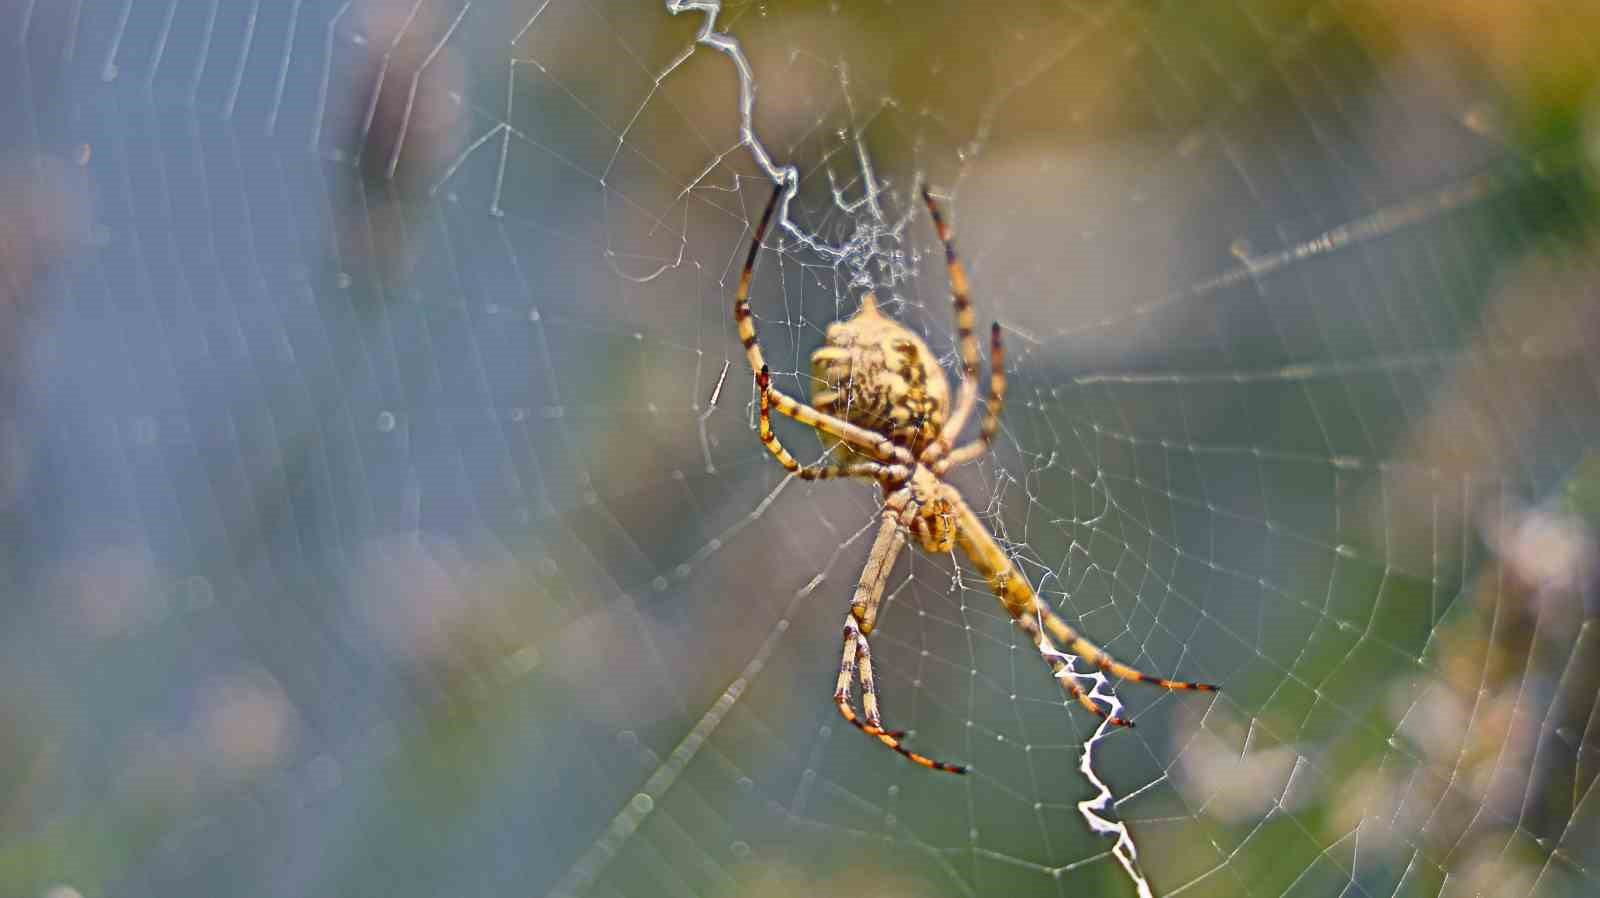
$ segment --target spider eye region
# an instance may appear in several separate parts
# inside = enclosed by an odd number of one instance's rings
[[[812,354],[813,404],[822,411],[878,433],[916,453],[938,438],[949,409],[949,384],[942,369],[922,338],[882,313],[869,295],[854,315],[827,328],[826,342]]]

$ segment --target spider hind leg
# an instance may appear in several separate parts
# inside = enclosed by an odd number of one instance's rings
[[[916,764],[930,769],[965,775],[968,767],[939,761],[908,749],[901,743],[906,731],[886,729],[882,726],[868,643],[854,614],[850,613],[846,617],[843,634],[844,646],[834,699],[838,714],[857,729]],[[858,674],[862,688],[862,701],[865,719],[856,713],[851,704],[851,687]]]
[[[1067,662],[1066,657],[1042,627],[1038,617],[1025,613],[1014,617],[1015,624],[1028,636],[1051,669],[1053,675],[1062,689],[1088,711],[1105,720],[1112,726],[1132,728],[1136,725],[1131,719],[1114,715],[1100,706],[1088,692],[1078,685],[1077,678],[1080,674]]]
[[[1057,640],[1073,655],[1100,670],[1124,680],[1146,683],[1173,691],[1219,692],[1221,688],[1213,684],[1176,680],[1147,674],[1117,660],[1081,635],[1041,602],[1037,602],[1034,612],[1015,615],[1015,622],[1030,638],[1065,691],[1083,707],[1114,726],[1132,728],[1136,725],[1131,719],[1111,714],[1077,683],[1077,677],[1085,675],[1073,669],[1057,644]]]
[[[1172,691],[1220,692],[1220,686],[1209,683],[1179,680],[1148,674],[1118,660],[1080,634],[1041,602],[1040,609],[1044,625],[1054,637],[1066,645],[1068,651],[1103,671],[1124,680],[1146,683]]]

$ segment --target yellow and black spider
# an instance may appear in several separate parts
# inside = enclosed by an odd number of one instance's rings
[[[868,644],[891,568],[911,533],[927,552],[946,553],[958,545],[984,577],[1015,624],[1029,636],[1065,691],[1087,709],[1115,725],[1132,726],[1131,720],[1109,716],[1075,681],[1056,641],[1077,657],[1122,679],[1147,682],[1172,690],[1218,691],[1214,685],[1150,676],[1115,659],[1083,637],[1041,601],[963,498],[943,477],[950,468],[977,459],[987,451],[997,432],[1006,388],[1000,325],[991,326],[990,390],[978,439],[957,447],[951,446],[976,406],[979,356],[966,277],[937,204],[925,187],[922,194],[945,249],[963,371],[953,412],[949,411],[949,387],[943,371],[923,339],[879,311],[873,294],[865,294],[855,315],[828,326],[825,344],[812,354],[813,405],[805,404],[774,388],[758,339],[748,299],[754,265],[784,185],[778,184],[757,226],[734,300],[733,315],[759,389],[759,434],[768,451],[793,475],[810,481],[849,476],[877,481],[884,493],[882,520],[844,621],[843,651],[834,697],[839,713],[854,726],[915,763],[934,769],[964,774],[966,767],[939,762],[904,747],[903,732],[883,728]],[[772,409],[822,433],[832,463],[804,467],[779,443],[769,417]],[[859,670],[864,722],[851,707],[851,688]]]

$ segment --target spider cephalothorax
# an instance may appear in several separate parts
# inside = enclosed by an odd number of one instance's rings
[[[811,355],[813,383],[812,403],[819,411],[837,416],[866,429],[882,433],[917,456],[940,435],[949,409],[949,387],[943,371],[924,341],[895,320],[882,314],[872,293],[863,295],[859,310],[847,320],[832,323],[826,330],[826,343]],[[842,462],[845,453],[854,454],[844,442],[824,437],[824,441]]]
[[[1168,689],[1214,691],[1215,686],[1151,676],[1118,661],[1079,634],[1038,597],[1027,580],[954,487],[943,479],[947,470],[985,454],[998,431],[1006,384],[999,324],[990,331],[990,393],[978,438],[961,446],[954,443],[976,405],[979,354],[965,276],[936,203],[925,189],[922,193],[945,251],[954,307],[962,376],[953,406],[946,376],[922,339],[880,311],[869,293],[851,318],[828,326],[825,345],[812,354],[813,405],[807,405],[775,388],[762,353],[748,299],[754,264],[784,186],[775,189],[755,234],[734,300],[734,318],[759,390],[759,437],[770,453],[792,475],[809,481],[848,476],[877,482],[884,496],[880,525],[843,624],[843,651],[833,700],[841,717],[916,764],[961,774],[966,769],[917,754],[902,745],[902,732],[883,728],[868,638],[873,633],[890,571],[909,534],[928,552],[945,553],[959,547],[981,574],[1013,621],[1035,646],[1067,694],[1110,724],[1131,725],[1131,721],[1110,715],[1081,688],[1058,643],[1084,663],[1124,679],[1149,682]],[[803,467],[784,447],[770,424],[772,409],[816,430],[830,451],[830,463]],[[850,701],[855,680],[860,679],[862,715],[858,717]]]
[[[914,495],[926,488],[930,494],[925,501],[917,503],[917,510],[909,522],[909,528],[925,551],[935,554],[943,554],[952,551],[956,545],[957,533],[954,521],[954,506],[942,489],[915,478],[911,484]]]

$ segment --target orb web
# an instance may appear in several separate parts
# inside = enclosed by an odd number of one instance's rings
[[[38,815],[3,872],[29,891],[329,893],[796,894],[819,887],[882,894],[1586,895],[1600,882],[1596,803],[1595,399],[1591,116],[1527,137],[1514,103],[1454,43],[1332,4],[1238,2],[1205,19],[1169,6],[1007,7],[389,0],[233,4],[82,0],[7,9],[19,93],[5,179],[38,210],[27,289],[4,486],[18,604],[4,638],[20,758],[54,757],[16,788]],[[758,259],[751,302],[776,384],[807,395],[810,352],[869,289],[959,376],[943,254],[916,195],[928,183],[951,216],[979,315],[1002,325],[1011,390],[995,451],[952,478],[1041,597],[1115,657],[1155,674],[1221,683],[1221,695],[1172,694],[1086,672],[1081,683],[1138,724],[1109,729],[1068,700],[965,557],[905,552],[873,642],[886,718],[917,750],[973,768],[961,778],[915,768],[842,723],[829,700],[842,618],[875,528],[879,497],[867,484],[788,481],[756,439],[753,383],[733,329],[730,297],[773,182],[791,184]],[[778,422],[804,462],[822,455],[803,428]]]

